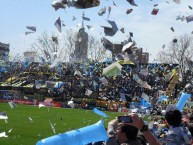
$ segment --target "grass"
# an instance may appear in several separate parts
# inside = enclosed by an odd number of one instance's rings
[[[34,145],[40,140],[47,137],[55,135],[51,127],[50,122],[54,125],[56,133],[56,134],[63,133],[67,131],[78,129],[86,126],[91,125],[97,122],[101,119],[103,119],[105,127],[106,127],[108,122],[118,116],[118,113],[112,112],[104,112],[110,116],[106,119],[107,118],[102,118],[91,110],[73,109],[60,108],[56,108],[44,107],[40,108],[32,106],[24,105],[16,105],[18,106],[12,109],[10,108],[8,103],[0,103],[0,112],[6,111],[8,116],[8,120],[7,124],[4,120],[0,120],[0,133],[5,132],[8,137],[8,138],[1,137],[0,140],[0,145]],[[10,133],[8,132],[11,128],[12,129]],[[29,117],[30,119],[31,117],[32,121],[30,121]]]

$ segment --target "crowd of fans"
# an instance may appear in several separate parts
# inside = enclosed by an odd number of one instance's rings
[[[66,102],[73,98],[75,102],[81,104],[85,99],[89,105],[95,105],[95,99],[100,100],[120,102],[120,101],[131,102],[140,102],[142,93],[146,93],[150,101],[154,101],[155,96],[164,94],[170,83],[172,76],[173,70],[178,71],[178,64],[159,64],[155,63],[149,64],[143,64],[136,66],[132,64],[124,64],[121,71],[121,75],[117,75],[108,77],[102,75],[103,69],[113,62],[102,62],[100,63],[87,64],[73,63],[66,63],[60,64],[56,67],[50,68],[49,64],[32,63],[27,65],[22,65],[18,63],[11,63],[10,67],[4,69],[4,72],[1,72],[1,87],[6,87],[8,86],[14,89],[22,91],[30,90],[31,87],[31,93],[39,93],[40,96],[42,91],[43,95],[47,97],[52,97],[55,101]],[[173,99],[178,97],[180,93],[184,88],[186,84],[182,81],[179,81],[175,86],[171,93],[169,97]],[[47,81],[60,82],[65,82],[60,88],[47,87],[46,84]],[[148,84],[152,88],[145,88],[139,84],[134,79],[134,74],[137,74],[139,78]],[[36,88],[36,81],[40,81],[41,83],[40,88]],[[106,78],[107,83],[102,82],[100,78]],[[124,101],[120,94],[124,94],[125,99]],[[86,93],[88,90],[92,92],[90,95]],[[26,90],[26,86],[28,86]]]
[[[168,104],[161,104],[157,103],[157,96],[164,95],[170,83],[173,76],[173,72],[178,73],[178,65],[172,64],[146,64],[137,66],[130,64],[124,64],[120,75],[117,75],[108,77],[103,75],[103,69],[112,63],[106,61],[105,63],[87,64],[61,64],[54,68],[50,68],[48,64],[32,63],[28,67],[24,67],[21,65],[11,65],[11,68],[6,68],[4,72],[1,71],[1,87],[5,87],[9,86],[13,89],[25,91],[25,86],[31,86],[32,92],[37,93],[41,93],[41,89],[46,90],[47,97],[51,97],[56,101],[66,102],[73,99],[75,103],[83,105],[82,108],[90,106],[96,107],[96,100],[100,100],[118,102],[126,102],[125,107],[132,109],[131,108],[130,102],[141,102],[143,92],[149,97],[149,101],[151,104],[149,113],[138,110],[134,112],[142,115],[147,114],[151,116],[144,120],[149,120],[148,125],[149,130],[144,130],[145,121],[143,121],[139,115],[129,115],[133,118],[133,123],[128,123],[120,122],[116,119],[110,122],[107,129],[109,140],[106,142],[99,142],[94,144],[116,144],[114,145],[122,144],[139,145],[148,143],[154,145],[163,143],[164,144],[191,144],[191,136],[193,133],[193,119],[192,115],[193,113],[191,109],[181,112],[174,108],[167,110]],[[186,88],[187,83],[183,79],[177,82],[169,97],[171,101],[177,100],[182,92],[187,92],[192,94],[192,89],[191,84]],[[139,78],[148,84],[150,88],[142,87],[134,78],[134,74],[137,74]],[[47,81],[54,82],[64,82],[60,87],[49,87],[46,83]],[[174,132],[181,129],[180,134]],[[37,89],[37,82],[41,84]],[[123,99],[121,94],[124,94],[125,100]],[[105,82],[100,78],[105,78],[106,82]],[[165,114],[163,114],[162,110],[166,110]],[[189,78],[190,82],[193,78]],[[87,93],[88,89],[91,93]],[[181,136],[183,132],[185,136]],[[174,128],[172,131],[171,127]]]

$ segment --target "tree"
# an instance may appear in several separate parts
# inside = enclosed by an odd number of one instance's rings
[[[40,36],[38,36],[37,41],[33,43],[32,48],[33,51],[37,52],[37,57],[41,59],[39,60],[43,60],[48,62],[53,63],[54,61],[67,62],[72,58],[74,57],[75,46],[77,41],[78,36],[77,35],[78,33],[73,31],[72,29],[68,29],[62,36],[58,36],[55,34],[49,34],[45,32]],[[94,36],[89,36],[88,41],[88,52],[87,52],[89,60],[92,61],[96,62],[104,59],[105,55],[102,51],[103,48],[102,45],[98,39],[93,37]]]
[[[60,37],[54,34],[49,34],[45,32],[40,36],[38,36],[37,41],[33,43],[32,48],[33,51],[37,52],[37,57],[41,59],[39,60],[46,61],[52,63],[57,59],[60,61],[64,58],[67,58],[68,53],[70,53],[63,44]]]
[[[71,29],[67,30],[66,30],[65,34],[63,36],[63,44],[66,48],[68,51],[68,53],[67,54],[69,59],[72,58],[74,53],[76,40],[77,38],[77,32],[75,32]]]
[[[158,60],[162,63],[177,64],[179,64],[180,74],[181,72],[181,77],[183,78],[185,74],[187,69],[189,69],[188,66],[188,62],[193,59],[193,37],[187,34],[186,34],[174,39],[170,42],[169,47],[168,49],[161,51],[158,53],[157,60]]]
[[[91,62],[96,62],[103,61],[105,57],[105,51],[100,41],[93,37],[94,36],[89,36],[88,51],[88,56]]]

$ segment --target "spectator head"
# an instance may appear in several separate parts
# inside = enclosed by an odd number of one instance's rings
[[[179,127],[181,125],[182,119],[182,115],[180,111],[179,111],[175,105],[169,105],[166,111],[165,118],[168,124],[171,126]]]
[[[119,142],[120,143],[124,143],[125,141],[132,140],[136,140],[137,138],[138,133],[138,129],[136,127],[129,125],[125,124],[122,124],[118,125],[118,127],[116,131],[116,135],[117,139]]]

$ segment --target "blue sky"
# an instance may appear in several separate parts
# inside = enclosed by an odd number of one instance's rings
[[[92,25],[95,29],[91,31],[87,29],[85,30],[90,34],[95,36],[98,38],[105,36],[103,30],[100,26],[110,26],[105,19],[107,19],[108,12],[102,16],[98,16],[98,12],[101,8],[110,6],[112,8],[111,13],[109,19],[115,21],[119,29],[123,27],[125,28],[125,34],[119,31],[112,37],[105,37],[114,43],[119,43],[126,39],[129,32],[133,32],[134,36],[133,38],[136,42],[137,46],[150,53],[150,62],[154,59],[159,51],[162,50],[162,45],[165,44],[167,49],[168,43],[175,37],[185,34],[190,34],[193,30],[193,22],[187,23],[186,20],[182,21],[176,19],[177,15],[186,16],[193,15],[193,10],[189,9],[188,6],[193,7],[193,0],[181,0],[181,4],[177,4],[171,0],[151,0],[134,0],[138,7],[132,6],[125,0],[113,0],[118,5],[114,7],[112,0],[101,0],[100,6],[92,8],[86,9],[77,9],[72,7],[55,11],[51,4],[54,1],[50,0],[1,0],[0,17],[0,42],[6,43],[10,43],[10,49],[12,54],[20,53],[21,54],[25,51],[30,50],[30,46],[36,39],[40,35],[44,32],[53,33],[51,32],[59,33],[54,25],[54,23],[59,15],[66,25],[61,32],[64,33],[66,29],[72,29],[76,31],[78,30],[77,24],[81,22],[81,16],[84,10],[86,18],[87,16],[92,20],[84,23],[87,25]],[[37,26],[37,32],[26,36],[24,31],[27,31],[26,26]],[[151,15],[151,11],[153,10],[155,4],[158,4],[157,9],[158,7],[159,11],[157,15]],[[132,8],[133,12],[127,15],[125,10]],[[171,26],[175,29],[175,33],[170,30]],[[75,21],[71,20],[74,15],[77,19]]]

